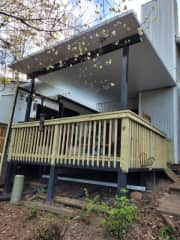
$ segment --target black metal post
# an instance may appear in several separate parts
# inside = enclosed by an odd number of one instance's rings
[[[54,196],[55,189],[56,177],[56,170],[55,165],[52,165],[50,169],[50,174],[48,184],[47,197],[46,202],[49,204],[51,204],[53,200]]]
[[[30,117],[32,103],[33,97],[34,88],[35,84],[35,80],[33,77],[31,80],[31,86],[30,93],[27,99],[27,106],[26,110],[25,119],[26,122],[29,121]]]
[[[62,118],[64,114],[64,108],[62,100],[62,98],[59,94],[58,98],[59,106],[59,111],[58,115],[60,115],[58,117]]]
[[[19,80],[20,79],[17,79],[17,83],[15,92],[13,104],[11,113],[6,134],[6,136],[3,148],[3,152],[1,158],[2,163],[0,165],[0,181],[4,181],[2,182],[5,183],[5,178],[9,179],[10,178],[6,175],[10,175],[12,173],[8,173],[9,169],[7,160],[8,158],[7,153],[8,155],[8,150],[10,142],[11,132],[11,127],[13,122],[16,106],[18,96]]]
[[[41,100],[41,106],[43,110],[44,102],[44,97],[42,95]],[[43,114],[43,111],[42,112]]]
[[[9,194],[11,191],[11,185],[13,177],[13,165],[12,161],[8,161],[6,164],[5,168],[4,181],[4,192],[5,194]]]
[[[127,109],[128,105],[128,66],[129,50],[129,46],[127,46],[122,49],[122,71],[121,88],[121,100],[120,105],[121,109]]]
[[[154,190],[156,187],[156,171],[154,170],[152,170],[152,189]]]
[[[126,188],[127,182],[127,173],[122,172],[120,168],[119,168],[117,172],[117,195],[119,196],[124,195],[122,191],[121,193],[121,190]]]

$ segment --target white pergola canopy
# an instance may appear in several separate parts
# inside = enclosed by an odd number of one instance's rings
[[[98,57],[96,61],[90,60],[76,64],[71,67],[65,68],[39,76],[38,78],[44,82],[44,90],[47,95],[54,95],[69,92],[69,97],[88,106],[95,108],[96,104],[103,102],[113,101],[116,99],[120,99],[120,94],[122,55],[122,49],[119,49]],[[48,66],[56,64],[60,61],[68,60],[79,54],[79,44],[89,52],[115,42],[132,36],[136,34],[140,26],[133,12],[128,12],[126,13],[114,18],[99,25],[69,40],[57,44],[50,48],[27,57],[11,65],[13,69],[26,74],[29,74],[40,71],[47,68]],[[141,42],[130,46],[129,59],[129,72],[128,91],[130,97],[135,97],[140,91],[156,89],[175,85],[175,83],[146,36],[143,34]],[[51,86],[51,91],[46,86]],[[41,88],[43,92],[43,85],[41,85]]]

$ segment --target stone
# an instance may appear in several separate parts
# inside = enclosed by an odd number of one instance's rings
[[[133,191],[135,192],[131,192],[130,197],[130,198],[136,200],[134,201],[138,201],[142,200],[143,194],[141,192]]]

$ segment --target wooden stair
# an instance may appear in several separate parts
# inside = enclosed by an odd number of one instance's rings
[[[176,175],[176,173],[168,167],[164,170],[167,175],[172,181],[177,183],[178,181],[180,184],[180,177]]]
[[[159,200],[159,205],[157,209],[157,210],[163,214],[172,215],[180,217],[180,178],[169,168],[167,168],[166,171],[165,171],[168,176],[174,183],[170,185],[168,193],[165,193],[163,197]]]

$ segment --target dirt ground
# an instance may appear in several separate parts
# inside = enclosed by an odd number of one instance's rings
[[[99,218],[95,215],[91,216],[88,223],[83,221],[79,215],[76,216],[72,219],[40,211],[36,211],[20,205],[12,205],[6,202],[0,202],[0,240],[40,240],[41,233],[47,230],[45,226],[49,225],[58,236],[51,238],[47,236],[46,240],[110,240],[114,239],[107,232],[101,224]],[[157,237],[161,228],[167,226],[167,224],[162,216],[157,212],[156,207],[158,203],[158,200],[167,190],[169,183],[168,181],[161,181],[155,191],[151,193],[144,193],[142,200],[136,202],[139,212],[139,219],[137,223],[130,228],[126,238],[128,240],[160,240]],[[176,239],[180,240],[180,219],[170,216],[171,221],[176,232]],[[103,199],[107,199],[112,198],[113,189],[101,189],[92,194],[100,194]],[[61,189],[58,193],[67,197],[70,193],[69,189],[72,189],[72,185],[65,184],[67,185],[61,185]],[[36,239],[35,236],[38,232],[40,238]],[[74,191],[78,189],[77,185],[73,187]]]

